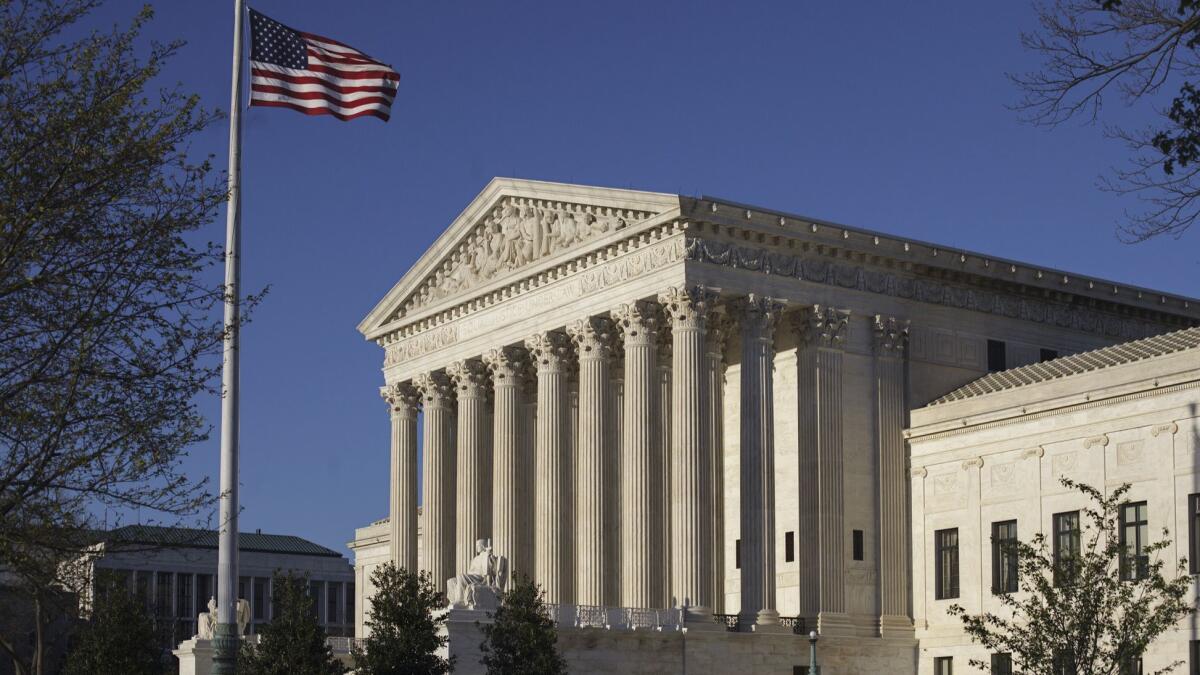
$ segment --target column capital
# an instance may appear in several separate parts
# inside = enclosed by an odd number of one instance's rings
[[[623,304],[611,311],[611,317],[621,331],[627,345],[651,345],[655,343],[660,324],[660,312],[658,307],[655,303],[645,300],[639,300],[631,303]]]
[[[379,393],[387,404],[392,415],[400,415],[406,413],[415,414],[421,403],[421,396],[411,382],[401,382],[379,387]]]
[[[909,332],[909,320],[899,320],[894,317],[886,317],[876,314],[873,318],[873,332],[875,351],[878,356],[902,357],[907,347]]]
[[[454,398],[454,386],[447,374],[441,370],[419,375],[415,378],[413,383],[416,389],[420,392],[425,406],[448,406]]]
[[[567,328],[567,332],[574,344],[580,359],[607,359],[612,355],[617,341],[617,328],[611,319],[601,316],[594,316],[578,320]]]
[[[850,311],[823,305],[815,304],[803,311],[797,318],[797,327],[801,340],[809,345],[828,348],[841,349],[847,336]]]
[[[658,295],[658,300],[670,325],[673,330],[704,329],[707,316],[717,301],[717,293],[700,285],[669,287]]]
[[[492,374],[493,381],[495,386],[506,384],[519,386],[524,383],[530,367],[530,355],[525,349],[515,346],[506,346],[491,350],[482,357],[482,361]]]
[[[744,331],[751,331],[762,339],[771,340],[773,336],[775,326],[785,306],[783,301],[755,294],[751,294],[747,296],[736,298],[732,303],[732,309],[739,320]]]
[[[538,371],[562,369],[571,355],[571,341],[563,331],[553,330],[534,334],[525,340],[525,345],[536,365]]]
[[[447,374],[454,383],[459,398],[476,397],[482,397],[486,396],[488,381],[488,370],[480,360],[474,359],[468,359],[452,363],[447,369]]]
[[[711,358],[723,360],[725,351],[726,342],[734,325],[729,315],[723,311],[711,311],[706,319],[705,353]]]

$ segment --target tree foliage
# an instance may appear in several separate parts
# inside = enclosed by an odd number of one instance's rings
[[[337,659],[327,643],[324,629],[318,624],[313,601],[306,593],[307,578],[275,573],[272,584],[272,601],[274,609],[271,622],[258,628],[259,644],[253,645],[244,641],[238,655],[238,672],[244,675],[341,675],[346,670]]]
[[[960,618],[969,637],[992,653],[1011,653],[1013,672],[1037,673],[1072,672],[1089,675],[1118,675],[1125,660],[1140,657],[1154,640],[1195,610],[1187,599],[1191,582],[1184,559],[1169,568],[1161,554],[1171,547],[1166,529],[1162,539],[1143,548],[1144,558],[1127,557],[1120,538],[1120,510],[1130,486],[1126,484],[1106,495],[1087,485],[1063,478],[1062,484],[1087,496],[1091,505],[1081,510],[1082,531],[1078,554],[1056,558],[1043,533],[1038,533],[1028,542],[1015,542],[1021,591],[995,596],[1005,609],[1001,614],[970,615],[961,605],[953,605],[948,612]],[[989,672],[990,665],[974,659],[970,664]]]
[[[505,594],[492,622],[481,626],[485,639],[481,645],[482,661],[489,675],[565,675],[567,671],[566,663],[557,648],[557,633],[554,622],[548,614],[543,593],[539,586],[527,577],[520,577]]]
[[[198,228],[210,222],[227,195],[220,175],[190,156],[189,142],[218,118],[199,107],[196,97],[172,88],[157,90],[157,79],[181,43],[143,43],[138,37],[153,13],[143,8],[126,28],[89,32],[85,21],[102,0],[0,0],[0,565],[27,590],[32,603],[47,587],[47,575],[89,543],[84,534],[97,525],[89,516],[102,506],[120,512],[134,508],[173,520],[192,515],[206,498],[205,486],[180,474],[178,462],[188,446],[205,438],[209,429],[194,405],[198,395],[214,394],[223,330],[219,311],[225,288],[212,268],[224,260],[219,246],[195,244]],[[15,657],[15,635],[0,635],[0,652]],[[18,659],[20,673],[34,667]]]
[[[408,571],[389,562],[379,566],[372,572],[371,580],[376,592],[371,600],[366,623],[370,635],[364,640],[365,648],[354,652],[355,672],[360,675],[442,675],[453,671],[453,659],[442,659],[436,652],[447,645],[447,637],[438,634],[446,619],[438,613],[446,607],[445,597],[436,590],[428,573]]]
[[[99,588],[92,605],[90,618],[78,630],[67,658],[65,675],[94,675],[107,674],[138,675],[160,675],[165,672],[162,633],[156,626],[143,601],[135,597],[126,587],[106,583]]]
[[[1131,151],[1131,163],[1102,179],[1102,187],[1112,192],[1138,196],[1140,207],[1127,212],[1121,231],[1128,241],[1139,241],[1162,234],[1182,235],[1200,215],[1200,97],[1195,83],[1200,71],[1200,3],[1195,0],[1050,0],[1037,6],[1039,29],[1022,35],[1023,44],[1042,58],[1040,69],[1011,77],[1024,93],[1017,107],[1031,123],[1053,126],[1076,117],[1091,122],[1100,120],[1104,103],[1112,96],[1130,106],[1141,102],[1158,120],[1138,129],[1108,124],[1107,133],[1127,144]]]

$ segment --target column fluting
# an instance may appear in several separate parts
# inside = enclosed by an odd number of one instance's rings
[[[532,336],[525,341],[537,368],[537,408],[535,464],[536,476],[535,519],[535,578],[545,591],[547,603],[570,604],[574,602],[572,590],[574,565],[570,558],[571,490],[570,464],[568,364],[571,351],[568,337],[561,331],[550,331]]]
[[[483,359],[492,374],[493,392],[493,428],[492,543],[495,553],[508,558],[510,573],[527,574],[532,572],[533,561],[529,556],[529,547],[523,546],[522,537],[530,534],[530,520],[522,519],[525,513],[532,511],[525,504],[533,502],[530,490],[530,470],[533,464],[530,447],[523,437],[526,430],[525,417],[525,373],[528,368],[528,357],[522,348],[505,347],[490,351]]]
[[[454,387],[443,371],[419,375],[414,384],[422,394],[424,471],[422,477],[422,552],[420,568],[430,574],[438,591],[444,593],[447,580],[455,576],[455,502],[455,467],[454,432],[455,428]]]
[[[492,455],[488,440],[487,398],[489,389],[486,367],[479,360],[465,360],[454,363],[446,371],[455,385],[458,406],[456,440],[457,454],[455,574],[463,573],[475,553],[476,540],[491,538],[491,505]]]
[[[671,450],[669,457],[671,536],[670,556],[671,568],[671,596],[675,605],[688,608],[689,614],[700,619],[711,614],[713,605],[712,550],[714,513],[711,507],[711,430],[707,419],[711,411],[709,380],[705,367],[705,342],[708,313],[716,299],[715,294],[701,287],[670,288],[658,297],[670,324],[672,337]]]
[[[575,518],[576,604],[604,606],[612,600],[612,586],[618,574],[609,565],[615,545],[616,524],[612,520],[611,498],[616,477],[613,472],[611,434],[612,421],[610,364],[615,328],[609,318],[591,317],[577,322],[567,329],[574,343],[579,362],[578,395],[577,450],[575,460]]]
[[[709,407],[704,418],[709,430],[710,455],[709,508],[713,516],[712,566],[713,574],[713,610],[717,613],[725,613],[725,496],[724,455],[724,423],[725,345],[730,325],[726,314],[711,312],[706,321],[705,350],[705,375],[708,381]]]
[[[391,559],[398,567],[412,571],[418,570],[417,547],[417,485],[419,471],[418,462],[417,420],[421,396],[410,383],[405,382],[382,387],[379,391],[389,406],[391,427],[391,442],[389,524]]]
[[[764,626],[778,623],[779,616],[776,607],[775,505],[773,390],[774,330],[783,303],[751,294],[739,302],[742,341],[740,375],[740,415],[741,585],[741,614],[745,622]]]
[[[880,544],[879,559],[881,602],[879,631],[883,637],[911,635],[913,628],[908,598],[908,572],[911,562],[909,555],[908,498],[909,477],[903,434],[906,410],[905,383],[905,358],[909,328],[909,322],[875,315],[873,325],[875,356],[876,418],[879,470],[879,520]]]
[[[627,607],[656,607],[660,601],[662,570],[654,568],[654,549],[663,539],[660,509],[661,476],[655,471],[661,435],[657,425],[659,418],[659,392],[656,377],[656,360],[658,324],[658,309],[653,303],[639,301],[618,307],[612,314],[624,337],[624,411],[622,417],[623,436],[620,461],[621,501],[620,536],[621,562],[621,605]]]
[[[656,606],[674,607],[683,601],[673,596],[672,589],[673,556],[672,511],[673,500],[672,491],[672,421],[674,413],[672,402],[672,345],[671,322],[660,315],[660,328],[658,338],[658,350],[656,356],[658,392],[658,413],[656,424],[660,435],[654,472],[661,478],[658,512],[662,521],[662,538],[653,548],[655,568],[661,570],[660,578],[656,581],[658,598]]]

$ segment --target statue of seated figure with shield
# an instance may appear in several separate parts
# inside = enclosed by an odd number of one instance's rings
[[[507,588],[509,579],[508,560],[503,556],[494,555],[490,540],[481,539],[476,541],[476,554],[469,564],[466,572],[447,580],[447,599],[451,608],[494,610],[499,606],[500,597]]]

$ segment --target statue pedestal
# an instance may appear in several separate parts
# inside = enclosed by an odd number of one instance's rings
[[[182,642],[171,653],[179,659],[179,675],[208,675],[212,672],[213,660],[213,651],[211,639],[194,638]]]

